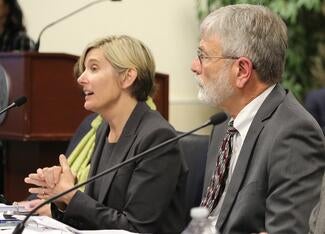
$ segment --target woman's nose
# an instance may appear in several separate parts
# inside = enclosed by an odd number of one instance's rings
[[[84,72],[77,78],[77,82],[80,84],[85,83],[86,79]]]

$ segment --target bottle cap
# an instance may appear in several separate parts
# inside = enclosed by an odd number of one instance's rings
[[[208,209],[205,207],[195,207],[191,209],[190,214],[192,218],[204,218],[208,217],[209,213]]]

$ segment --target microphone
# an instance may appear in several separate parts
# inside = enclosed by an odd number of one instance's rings
[[[42,29],[35,44],[35,46],[34,51],[38,52],[39,51],[40,43],[40,39],[45,30],[66,19],[84,10],[85,9],[89,8],[91,6],[104,1],[108,1],[106,0],[97,0],[87,4],[80,8],[62,17],[47,25]],[[109,0],[112,1],[122,1],[120,0]]]
[[[228,117],[224,112],[220,112],[210,117],[208,121],[202,125],[188,132],[186,132],[163,142],[140,153],[124,161],[93,176],[89,178],[85,181],[81,183],[76,185],[69,189],[51,197],[40,204],[31,210],[26,216],[23,221],[18,224],[14,229],[13,234],[21,234],[25,228],[25,224],[29,217],[39,209],[45,205],[54,201],[58,198],[89,183],[90,183],[99,178],[111,172],[116,170],[125,165],[129,163],[137,160],[160,148],[164,147],[164,146],[177,141],[182,138],[190,134],[210,125],[216,125],[221,123],[225,121]]]
[[[17,106],[18,107],[26,103],[27,102],[27,98],[24,96],[22,96],[18,98],[8,106],[4,108],[1,110],[0,111],[0,115],[10,109]]]

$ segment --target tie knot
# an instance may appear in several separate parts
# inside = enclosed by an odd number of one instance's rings
[[[234,121],[232,120],[228,123],[227,132],[228,134],[233,135],[237,133],[238,131],[237,130],[233,125]]]

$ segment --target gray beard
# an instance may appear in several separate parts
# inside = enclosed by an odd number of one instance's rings
[[[229,79],[226,74],[224,70],[217,74],[217,78],[214,79],[206,84],[204,84],[199,80],[200,85],[198,93],[198,98],[199,100],[215,107],[220,107],[220,104],[224,102],[227,99],[233,94],[234,90],[229,81]]]

